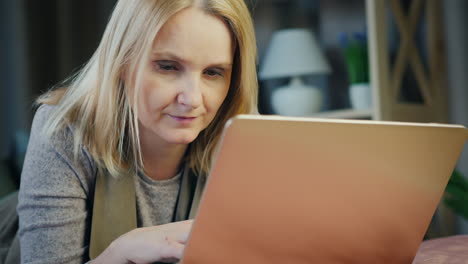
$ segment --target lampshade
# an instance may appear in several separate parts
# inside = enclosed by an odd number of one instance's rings
[[[323,54],[313,33],[306,29],[286,29],[275,32],[268,48],[259,74],[259,79],[265,79],[295,76],[313,74],[324,74],[330,72],[330,67]]]

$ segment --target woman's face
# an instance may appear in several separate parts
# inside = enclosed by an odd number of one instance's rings
[[[139,119],[140,139],[143,144],[166,144],[187,144],[193,141],[202,130],[210,124],[227,95],[230,83],[233,60],[233,41],[228,27],[221,19],[205,13],[197,8],[188,8],[181,11],[174,16],[162,27],[154,41],[151,54],[145,63],[141,77],[137,104]]]

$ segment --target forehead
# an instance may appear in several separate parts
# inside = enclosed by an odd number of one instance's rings
[[[170,18],[163,26],[154,40],[152,49],[154,53],[170,52],[182,57],[195,59],[203,57],[207,59],[216,59],[231,63],[233,54],[233,42],[232,35],[228,26],[222,19],[213,15],[209,14],[197,7],[190,7],[180,11]]]

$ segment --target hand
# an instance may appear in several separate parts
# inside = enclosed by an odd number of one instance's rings
[[[193,220],[188,220],[162,225],[135,229],[123,235],[117,239],[100,255],[92,263],[133,263],[137,264],[152,263],[157,261],[171,263],[181,259],[189,233],[191,229]]]

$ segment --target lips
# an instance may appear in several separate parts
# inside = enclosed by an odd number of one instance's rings
[[[172,115],[168,114],[168,116],[172,118],[174,120],[180,123],[187,124],[193,122],[196,118],[197,117],[191,116],[180,116]]]

